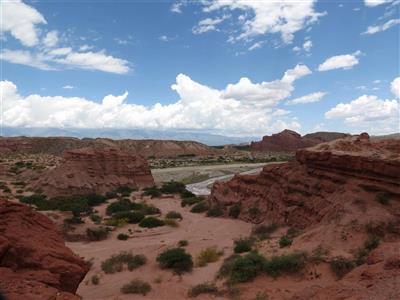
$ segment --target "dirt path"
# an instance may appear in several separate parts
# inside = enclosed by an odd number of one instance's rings
[[[135,225],[126,226],[113,232],[107,240],[98,242],[70,242],[66,244],[76,253],[88,259],[93,258],[93,266],[79,287],[78,292],[85,300],[116,299],[137,299],[172,300],[187,299],[187,293],[190,287],[197,284],[213,280],[224,258],[232,254],[233,240],[241,236],[248,236],[251,230],[251,225],[242,221],[222,218],[209,218],[202,214],[189,213],[189,208],[181,208],[180,200],[174,197],[167,198],[147,200],[161,209],[163,215],[172,210],[180,212],[183,218],[178,228],[162,227],[151,229],[143,229]],[[194,260],[199,252],[209,246],[215,246],[224,251],[224,255],[219,261],[200,268],[196,267],[192,272],[181,277],[175,276],[169,271],[160,269],[156,262],[157,255],[165,248],[176,246],[179,240],[188,240],[189,244],[186,248],[192,255]],[[147,264],[131,272],[127,271],[113,274],[105,274],[101,270],[101,262],[120,251],[131,251],[135,254],[145,254],[148,260]],[[134,278],[139,278],[148,282],[152,285],[152,290],[147,296],[135,295],[124,295],[120,293],[120,287]],[[120,233],[126,233],[129,227],[134,231],[134,237],[124,241],[120,241],[115,237]],[[90,281],[91,277],[96,274],[100,275],[100,283],[94,286]],[[215,299],[208,296],[202,296],[197,299]],[[155,279],[161,279],[162,283],[155,283]],[[99,211],[104,210],[99,207]]]

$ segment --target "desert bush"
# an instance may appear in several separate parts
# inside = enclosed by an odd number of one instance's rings
[[[133,224],[137,224],[138,223],[145,218],[145,215],[140,211],[133,211],[135,212],[129,211],[123,211],[113,214],[112,218],[115,219],[124,219],[128,222],[127,223]]]
[[[300,271],[304,267],[306,259],[306,254],[298,252],[300,253],[287,254],[279,256],[274,256],[266,260],[264,264],[263,269],[266,273],[274,277],[276,277],[284,273],[294,273]]]
[[[232,205],[229,209],[229,216],[235,219],[237,219],[239,216],[241,211],[241,207],[240,203],[239,203]]]
[[[102,221],[102,217],[99,215],[95,214],[92,214],[91,213],[90,218],[94,223],[98,224]]]
[[[156,207],[153,205],[149,205],[145,203],[142,203],[141,205],[142,207],[140,211],[145,215],[156,215],[161,213],[160,209]]]
[[[185,189],[181,191],[180,194],[181,198],[191,198],[196,197],[196,195],[189,191]]]
[[[208,205],[204,202],[206,201],[201,201],[203,202],[200,202],[196,204],[191,208],[190,212],[195,213],[200,213],[204,212],[208,210]]]
[[[237,254],[233,254],[231,255],[225,259],[219,270],[217,274],[217,278],[219,279],[227,277],[230,275],[232,268],[232,266],[235,260],[241,256]]]
[[[211,207],[210,207],[208,211],[207,212],[207,217],[218,217],[223,215],[224,213],[220,206],[216,205],[215,205]]]
[[[139,226],[142,227],[151,228],[163,226],[165,225],[165,223],[164,221],[154,217],[147,217],[140,221]]]
[[[129,194],[133,192],[133,191],[137,191],[137,189],[136,188],[132,188],[128,186],[122,186],[118,187],[114,192],[116,193],[123,194]]]
[[[128,199],[124,199],[121,199],[108,205],[106,209],[106,214],[110,216],[116,213],[125,211],[129,211],[133,209],[134,209],[135,205]]]
[[[389,203],[389,199],[390,201],[391,195],[389,193],[385,192],[380,192],[378,193],[377,193],[375,198],[377,202],[378,202],[383,205],[388,205]]]
[[[105,195],[106,199],[111,199],[119,197],[117,196],[119,195],[115,192],[106,192]]]
[[[162,194],[160,190],[155,186],[152,187],[146,188],[145,188],[142,194],[142,196],[151,196],[151,198],[156,198],[161,196]]]
[[[266,292],[258,292],[254,298],[251,300],[268,300],[269,298]]]
[[[364,247],[359,248],[355,254],[355,264],[358,265],[365,263],[366,258],[371,251],[376,248],[377,248],[380,242],[380,238],[379,237],[374,235],[370,235],[366,241],[364,243]]]
[[[91,228],[87,228],[86,231],[87,238],[91,241],[98,241],[103,240],[107,238],[109,234],[109,230],[107,227],[99,226],[101,227]]]
[[[178,246],[180,247],[184,247],[188,246],[189,242],[186,240],[182,240],[178,241]]]
[[[377,248],[380,242],[380,238],[379,237],[374,235],[370,235],[366,241],[365,240],[364,246],[368,251],[372,251],[373,249]]]
[[[128,224],[128,220],[126,218],[122,218],[118,219],[116,218],[112,218],[104,221],[104,224],[108,226],[118,227],[118,228],[126,226]]]
[[[157,261],[161,268],[172,269],[176,273],[180,274],[184,272],[189,272],[192,270],[193,266],[192,256],[188,253],[182,248],[172,248],[164,251],[157,257]]]
[[[273,223],[271,224],[264,224],[255,226],[252,230],[252,234],[261,240],[263,240],[268,239],[273,232],[278,228],[278,225]]]
[[[200,267],[206,266],[209,263],[216,262],[223,253],[223,252],[216,250],[218,249],[214,246],[215,247],[209,247],[205,249],[200,252],[196,259],[196,265]]]
[[[93,194],[90,194],[83,196],[87,201],[87,204],[92,207],[95,206],[99,205],[103,203],[107,200],[105,196],[100,195],[92,193]]]
[[[78,216],[74,216],[70,218],[66,218],[64,221],[65,223],[72,224],[81,224],[85,223],[82,219],[82,218]]]
[[[111,257],[106,260],[102,262],[101,267],[104,272],[108,274],[112,274],[117,272],[121,272],[123,270],[123,266],[126,265],[128,270],[131,271],[145,264],[147,260],[145,256],[143,255],[133,255],[132,253],[128,252],[120,252],[119,254],[111,256]]]
[[[127,240],[129,237],[129,235],[122,233],[121,233],[117,235],[117,239],[120,240]]]
[[[183,198],[181,202],[181,205],[182,207],[189,206],[199,203],[204,200],[200,197],[195,196],[193,197]]]
[[[145,296],[145,295],[151,291],[151,286],[150,284],[139,279],[135,279],[133,280],[127,284],[123,285],[121,288],[121,292],[124,294],[141,294]]]
[[[185,186],[183,183],[174,181],[170,181],[168,182],[164,182],[161,188],[160,189],[161,192],[165,194],[179,194],[185,191]]]
[[[317,263],[324,261],[328,255],[330,251],[328,250],[330,249],[325,248],[320,244],[315,248],[313,249],[311,258],[312,260],[313,261]]]
[[[246,252],[251,251],[254,241],[252,238],[240,238],[234,241],[234,252],[237,253],[242,253]]]
[[[254,207],[249,208],[248,213],[250,217],[254,219],[255,218],[259,217],[261,213],[261,211],[258,207],[254,206]]]
[[[240,256],[233,260],[229,276],[229,281],[232,283],[236,283],[245,282],[249,281],[253,279],[263,270],[263,266],[265,262],[265,258],[257,253],[251,252],[243,256]]]
[[[173,211],[171,211],[167,213],[166,216],[167,219],[178,219],[182,220],[182,216],[179,212]]]
[[[164,219],[165,226],[166,225],[172,227],[179,227],[179,223],[174,219],[169,219],[168,218]]]
[[[100,277],[98,275],[94,275],[91,277],[91,281],[93,285],[98,285],[100,282]]]
[[[301,230],[295,227],[291,227],[289,228],[288,229],[286,234],[289,238],[293,238],[297,236],[301,233]]]
[[[288,235],[284,235],[280,238],[279,242],[279,246],[282,248],[287,247],[291,245],[293,241]]]
[[[188,295],[190,297],[196,297],[201,294],[214,294],[218,293],[218,289],[215,284],[206,282],[206,283],[199,284],[195,286],[194,286],[189,290]]]
[[[335,257],[329,262],[331,270],[333,271],[338,278],[341,278],[346,274],[352,270],[355,266],[354,262],[352,260],[339,256]]]

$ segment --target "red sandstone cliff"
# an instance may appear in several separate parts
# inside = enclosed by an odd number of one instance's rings
[[[64,161],[54,169],[48,171],[30,186],[35,190],[41,189],[49,197],[76,194],[102,193],[113,190],[121,186],[128,186],[134,188],[140,188],[154,186],[154,180],[147,162],[143,157],[127,153],[114,148],[100,149],[85,148],[66,151],[64,155]]]
[[[45,216],[24,205],[6,201],[0,199],[0,292],[4,293],[8,300],[55,299],[80,299],[75,293],[79,285],[88,271],[88,265],[65,246],[62,237],[57,231],[55,225]]]
[[[281,152],[292,152],[298,149],[304,148],[316,145],[323,142],[328,142],[337,139],[345,137],[349,135],[343,133],[329,132],[318,132],[302,136],[296,132],[286,129],[279,133],[268,136],[264,136],[261,141],[257,142],[252,142],[250,146],[251,151],[258,151]]]

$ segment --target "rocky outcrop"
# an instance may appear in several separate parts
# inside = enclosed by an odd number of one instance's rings
[[[64,245],[64,241],[53,223],[45,216],[24,205],[6,201],[0,199],[0,292],[4,294],[8,300],[55,299],[80,299],[75,294],[78,286],[88,271],[88,265]]]
[[[360,198],[364,201],[373,200],[377,197],[383,197],[396,203],[400,202],[400,140],[370,141],[368,135],[364,135],[338,140],[306,149],[297,151],[296,161],[275,165],[267,165],[259,175],[237,175],[228,182],[215,182],[209,200],[213,203],[225,207],[227,212],[232,205],[241,205],[241,212],[238,218],[255,223],[260,223],[266,221],[304,228],[324,220],[329,220],[344,207],[345,201],[350,203]]]
[[[103,193],[114,190],[121,186],[128,186],[132,188],[140,188],[149,187],[154,185],[154,180],[147,162],[143,157],[127,153],[114,148],[100,149],[84,148],[80,149],[66,151],[64,155],[64,161],[54,169],[48,171],[35,182],[30,185],[33,190],[41,190],[46,195],[50,197],[68,195],[79,195],[91,193]]]
[[[279,133],[268,136],[264,136],[261,141],[257,142],[251,142],[250,147],[251,151],[276,152],[292,152],[302,148],[310,147],[318,144],[324,142],[330,141],[348,136],[347,134],[332,132],[319,132],[302,136],[296,132],[287,129]]]

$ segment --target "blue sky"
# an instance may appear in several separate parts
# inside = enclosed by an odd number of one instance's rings
[[[13,127],[47,127],[189,129],[229,135],[258,135],[274,133],[288,127],[304,134],[319,130],[352,132],[368,131],[373,134],[385,134],[399,131],[399,1],[382,0],[348,1],[292,1],[209,0],[205,1],[124,1],[117,2],[80,1],[2,1],[1,52],[2,125]]]

